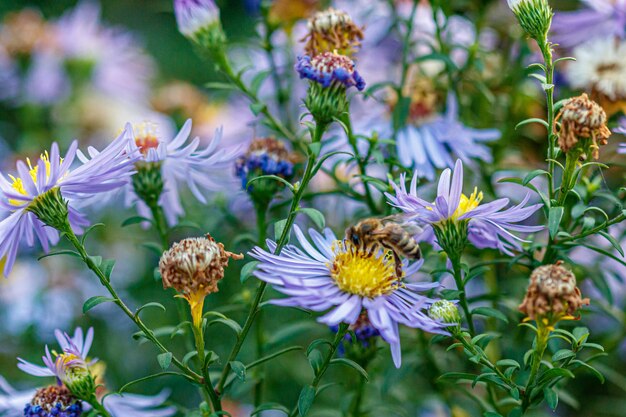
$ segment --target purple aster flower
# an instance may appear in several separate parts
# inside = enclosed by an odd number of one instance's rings
[[[288,244],[279,255],[274,255],[277,243],[267,240],[269,252],[257,246],[249,254],[260,262],[255,273],[256,277],[270,284],[278,291],[290,297],[271,301],[276,305],[306,308],[319,312],[331,310],[317,320],[329,326],[335,326],[340,323],[355,324],[365,309],[372,325],[390,345],[394,363],[398,368],[401,363],[399,324],[434,333],[447,334],[445,326],[431,319],[426,312],[434,300],[419,293],[439,287],[439,283],[414,283],[404,280],[418,271],[424,261],[403,264],[402,276],[396,276],[394,257],[387,251],[375,246],[367,248],[356,247],[351,241],[338,240],[330,229],[325,229],[323,234],[309,230],[313,246],[297,226],[293,228],[302,249]]]
[[[355,68],[355,63],[349,57],[331,52],[324,52],[312,58],[307,55],[298,57],[298,61],[295,67],[301,78],[305,78],[319,83],[324,87],[329,87],[332,85],[342,85],[348,88],[354,86],[361,92],[365,87],[365,82],[358,72]]]
[[[14,388],[0,375],[0,415],[4,417],[24,417],[24,405],[28,403],[33,397],[35,393],[35,390],[30,390],[19,391]]]
[[[505,198],[495,200],[489,203],[481,205],[483,195],[476,187],[469,197],[462,193],[463,183],[463,166],[461,161],[457,160],[453,172],[449,168],[444,170],[439,180],[436,200],[432,203],[417,196],[417,184],[418,174],[414,174],[410,187],[410,192],[406,190],[405,177],[401,176],[400,185],[392,184],[395,190],[395,195],[387,194],[390,204],[398,208],[408,215],[414,221],[424,228],[424,233],[419,236],[420,240],[435,241],[435,227],[444,226],[449,222],[456,224],[467,223],[467,237],[472,244],[478,248],[493,248],[511,256],[513,250],[520,250],[521,246],[519,242],[524,241],[513,232],[530,233],[542,230],[543,226],[526,226],[519,223],[527,219],[543,206],[536,204],[525,207],[529,198],[529,194],[518,205],[502,210],[509,204],[509,199]]]
[[[199,32],[219,22],[221,12],[213,0],[174,0],[174,10],[179,31],[187,37],[192,38],[196,37]]]
[[[422,124],[409,124],[399,131],[396,144],[398,157],[403,165],[407,167],[413,167],[416,175],[433,181],[436,169],[451,168],[455,157],[472,164],[472,159],[478,159],[488,163],[492,161],[491,150],[483,143],[500,139],[501,133],[496,129],[476,129],[465,126],[458,118],[458,103],[453,94],[449,94],[447,107],[445,115],[438,115],[433,119]]]
[[[177,408],[173,406],[161,407],[169,396],[169,391],[164,390],[155,396],[148,396],[133,394],[117,394],[107,395],[103,400],[103,404],[106,410],[110,413],[112,417],[169,417],[177,414]]]
[[[62,350],[60,354],[53,351],[54,356],[46,345],[45,349],[46,354],[42,358],[43,362],[45,366],[39,366],[18,358],[18,368],[31,375],[39,377],[56,377],[58,384],[64,383],[68,380],[69,374],[78,370],[88,371],[88,367],[98,360],[88,361],[87,357],[93,341],[94,333],[93,328],[90,328],[84,336],[82,328],[76,328],[73,338],[57,329],[55,335],[57,341]]]
[[[141,153],[140,162],[157,163],[160,167],[163,184],[163,191],[160,196],[159,203],[163,209],[168,224],[172,225],[176,224],[178,219],[184,215],[184,210],[181,203],[180,188],[182,184],[186,184],[196,198],[205,205],[207,202],[202,190],[215,191],[224,189],[229,180],[224,173],[229,173],[236,158],[240,153],[242,147],[238,146],[223,148],[219,147],[222,136],[222,129],[216,130],[214,138],[206,148],[200,148],[200,139],[196,137],[188,142],[192,126],[192,120],[188,119],[176,136],[172,138],[164,138],[160,136],[155,125],[147,123],[135,127],[131,148]],[[151,218],[150,208],[135,194],[132,184],[128,183],[126,190],[126,199],[127,207],[135,203],[140,216]]]
[[[8,275],[14,263],[20,243],[25,240],[28,246],[33,246],[36,238],[40,242],[44,250],[48,251],[50,244],[57,244],[59,237],[58,232],[45,224],[30,210],[35,202],[40,201],[43,196],[58,191],[64,199],[68,201],[68,218],[73,229],[79,234],[89,222],[72,206],[78,201],[87,199],[97,194],[109,192],[126,184],[132,173],[133,165],[138,156],[128,150],[131,131],[128,125],[125,130],[101,153],[92,152],[93,157],[89,160],[77,150],[77,141],[73,142],[64,158],[60,157],[58,145],[53,143],[50,154],[44,153],[34,165],[27,159],[26,163],[18,160],[16,176],[9,175],[8,179],[0,174],[0,216],[7,215],[0,223],[0,259],[5,259],[4,274]],[[70,169],[77,155],[83,164],[70,171]]]
[[[79,71],[81,76],[88,79],[96,89],[111,96],[133,102],[147,103],[151,92],[150,83],[155,71],[155,64],[145,52],[132,34],[122,29],[103,25],[101,21],[101,11],[98,2],[94,0],[82,0],[76,7],[65,14],[54,24],[53,35],[62,57],[66,60],[68,71]]]
[[[552,26],[552,39],[562,47],[569,48],[577,46],[593,38],[606,38],[615,36],[623,39],[626,38],[626,0],[582,0],[586,7],[577,11],[556,13],[553,19]]]

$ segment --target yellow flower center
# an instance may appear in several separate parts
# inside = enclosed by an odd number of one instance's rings
[[[483,193],[478,191],[476,186],[473,192],[468,199],[467,195],[462,194],[460,200],[459,205],[451,217],[452,220],[456,221],[461,216],[474,209],[478,207],[483,198]]]
[[[394,259],[390,250],[382,250],[378,244],[364,250],[348,241],[335,241],[332,247],[335,256],[333,262],[329,266],[331,276],[342,291],[369,298],[373,298],[391,293],[401,285],[400,277],[396,276]]]
[[[22,178],[9,175],[9,176],[12,181],[12,186],[15,191],[21,195],[28,196],[28,194],[24,186]],[[35,184],[37,181],[38,169],[38,165],[33,166],[29,158],[26,159],[29,170],[29,174]],[[44,154],[40,155],[40,159],[44,161],[46,172],[46,180],[50,175],[50,171],[51,167],[49,159],[49,155],[47,151]],[[12,199],[8,199],[10,205],[17,206],[21,206],[24,202],[20,200]],[[62,162],[62,158],[60,161]]]

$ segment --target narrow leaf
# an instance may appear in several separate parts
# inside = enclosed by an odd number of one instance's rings
[[[98,305],[107,302],[112,302],[116,301],[114,299],[102,296],[96,296],[89,298],[83,305],[83,313],[86,313],[93,308]]]

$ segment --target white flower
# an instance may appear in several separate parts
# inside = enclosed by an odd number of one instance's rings
[[[626,41],[617,41],[613,37],[594,39],[575,48],[573,52],[576,61],[567,66],[567,77],[572,87],[587,90],[592,89],[604,95],[611,100],[617,100],[621,98],[626,98]]]

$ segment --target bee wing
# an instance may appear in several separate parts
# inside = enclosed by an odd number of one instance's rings
[[[420,235],[424,230],[414,222],[412,222],[410,216],[403,213],[388,216],[381,219],[384,224],[388,224],[392,223],[400,226],[408,233],[412,236]]]

